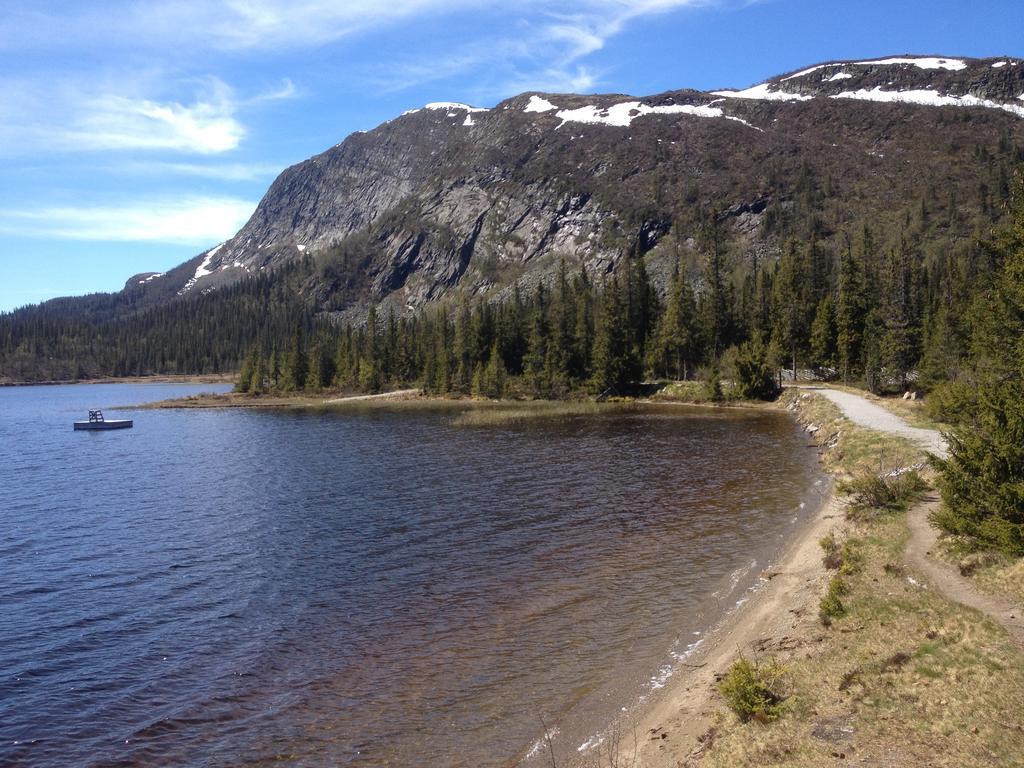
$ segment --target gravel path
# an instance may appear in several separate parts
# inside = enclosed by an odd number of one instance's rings
[[[852,422],[868,428],[908,438],[916,442],[929,452],[940,457],[947,457],[947,447],[942,435],[938,431],[912,427],[898,416],[858,395],[841,391],[822,388],[803,387],[811,389],[835,403]]]
[[[341,403],[370,400],[398,398],[416,395],[420,393],[421,389],[407,389],[383,393],[368,395],[359,395],[331,399],[324,401],[328,404]]]

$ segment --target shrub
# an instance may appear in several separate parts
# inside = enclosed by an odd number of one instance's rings
[[[746,343],[740,346],[736,355],[735,366],[739,389],[741,396],[747,399],[774,400],[779,394],[781,390],[776,379],[775,372],[769,364],[766,347],[759,340]]]
[[[832,533],[820,539],[819,544],[824,552],[823,563],[824,567],[831,570],[838,570],[843,564],[842,556],[840,547],[835,538],[834,534]]]
[[[926,489],[927,485],[916,470],[899,470],[879,473],[869,472],[862,473],[841,486],[841,490],[853,497],[851,510],[855,515],[873,510],[888,511],[902,511],[912,502],[919,498]]]
[[[776,662],[758,663],[741,656],[732,666],[720,682],[718,687],[730,708],[743,723],[753,719],[764,723],[777,719],[781,713],[781,706],[784,699],[780,685],[786,669]]]
[[[846,613],[846,608],[841,599],[849,593],[849,587],[841,577],[837,576],[830,580],[826,593],[820,602],[820,608],[819,615],[823,623],[828,626],[834,618],[838,618]]]
[[[844,542],[840,551],[841,564],[838,571],[842,575],[851,575],[857,573],[863,568],[864,558],[857,541],[851,539]]]

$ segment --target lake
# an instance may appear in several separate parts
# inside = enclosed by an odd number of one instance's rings
[[[680,409],[490,426],[457,427],[446,412],[335,413],[238,409],[117,411],[122,406],[226,388],[208,385],[111,384],[0,388],[0,764],[7,766],[204,765],[515,766],[536,746],[543,717],[564,751],[574,753],[598,728],[663,685],[707,630],[740,602],[809,512],[824,481],[803,435],[787,414]],[[135,418],[135,429],[105,433],[73,432],[71,423],[99,406],[112,418]]]

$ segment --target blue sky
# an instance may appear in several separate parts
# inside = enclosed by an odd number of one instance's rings
[[[745,86],[822,60],[913,53],[969,56],[1024,55],[1024,4],[1019,0],[595,0],[382,0],[96,0],[0,0],[0,311],[58,296],[119,289],[132,274],[168,269],[232,235],[245,220],[280,169],[336,144],[354,130],[369,129],[409,108],[433,101],[460,101],[486,107],[525,90],[649,94],[682,87],[705,89]]]

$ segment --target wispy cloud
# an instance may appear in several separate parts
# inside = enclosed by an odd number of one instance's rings
[[[191,198],[163,198],[146,201],[98,206],[37,208],[18,210],[0,210],[0,232],[22,235],[37,235],[72,240],[121,242],[151,242],[202,246],[227,239],[243,225],[255,208],[255,202],[227,197],[195,197]]]
[[[204,154],[214,154],[236,149],[245,134],[245,129],[235,117],[236,108],[226,84],[213,80],[209,95],[190,104],[130,98],[116,95],[100,95],[86,100],[79,105],[80,112],[70,127],[57,137],[69,148],[92,150],[163,149]]]
[[[165,177],[171,175],[184,177],[201,178],[229,182],[240,182],[272,179],[283,170],[283,165],[275,163],[260,163],[186,162],[156,161],[152,162],[143,161],[139,162],[117,163],[116,165],[100,167],[103,171],[124,174]]]
[[[486,101],[527,90],[584,92],[598,87],[607,70],[591,63],[588,57],[602,50],[610,39],[623,32],[630,23],[642,17],[683,9],[745,4],[753,0],[579,0],[572,2],[545,0],[525,0],[510,10],[497,2],[480,2],[485,9],[502,16],[505,22],[470,38],[455,40],[441,57],[428,47],[408,53],[396,60],[377,63],[367,77],[386,93],[408,90],[429,83],[472,75],[471,94]]]
[[[0,155],[18,155],[43,149],[60,152],[93,151],[157,150],[202,155],[215,155],[236,149],[248,132],[239,117],[240,112],[257,104],[295,97],[297,90],[289,79],[264,92],[239,100],[231,87],[218,78],[209,77],[192,82],[193,97],[189,101],[153,98],[137,95],[146,88],[133,81],[95,85],[72,78],[53,84],[37,81],[8,82],[0,88]],[[152,88],[168,87],[163,83],[156,83]],[[129,93],[116,93],[118,87]]]

